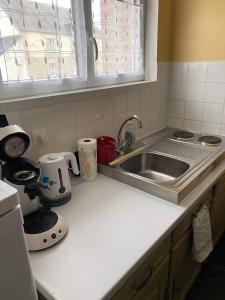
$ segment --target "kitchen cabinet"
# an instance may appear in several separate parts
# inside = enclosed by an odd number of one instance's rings
[[[214,243],[215,245],[219,239],[224,231],[225,229],[225,173],[224,175],[220,177],[220,178],[213,187],[212,202],[212,231]]]
[[[210,213],[211,216],[211,203],[212,193],[212,189],[211,189],[207,191],[206,191],[197,202],[197,204],[191,210],[179,223],[174,230],[172,236],[172,244],[175,245],[180,239],[188,229],[192,227],[192,224],[193,218],[202,206],[206,204],[209,209]]]
[[[200,270],[201,270],[201,264],[195,261],[192,254],[192,230],[190,227],[185,233],[178,243],[172,248],[171,255],[170,281],[170,300],[180,300],[184,299],[188,291]]]
[[[193,237],[192,222],[193,218],[201,207],[202,205],[206,205],[209,209],[211,215],[211,206],[212,190],[209,190],[202,196],[194,207],[183,219],[177,226],[174,231],[172,237],[172,241],[171,260],[169,276],[169,285],[168,292],[170,300],[180,300],[184,299],[188,291],[196,277],[201,269],[201,264],[195,261],[192,254]]]
[[[168,283],[169,263],[169,252],[171,245],[171,238],[169,235],[155,250],[155,251],[146,258],[142,264],[125,283],[119,290],[111,299],[112,300],[165,300]]]

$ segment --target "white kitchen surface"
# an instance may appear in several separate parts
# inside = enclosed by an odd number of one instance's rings
[[[47,299],[68,300],[98,300],[107,295],[130,269],[134,266],[149,249],[153,250],[157,243],[172,227],[186,209],[169,203],[156,197],[99,174],[95,182],[85,182],[73,187],[73,199],[67,204],[55,209],[67,220],[69,227],[69,233],[63,241],[49,249],[30,254],[31,263],[38,289]]]

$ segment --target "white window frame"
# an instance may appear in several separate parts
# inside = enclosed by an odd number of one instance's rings
[[[140,81],[144,81],[145,79],[145,70],[143,70],[143,73],[124,73],[101,75],[96,75],[95,72],[95,60],[94,62],[95,54],[95,50],[96,52],[93,32],[92,9],[92,0],[85,0],[84,3],[85,16],[85,20],[87,36],[87,41],[88,53],[87,51],[88,59],[88,87],[94,87],[108,85],[113,85],[132,82]],[[144,27],[145,27],[145,20],[145,16],[143,16],[144,20]],[[143,37],[143,41],[145,39],[144,35]],[[144,11],[145,9],[145,4],[144,6]],[[148,1],[150,0],[146,0],[144,1]],[[144,30],[145,28],[142,29]]]
[[[26,81],[3,83],[0,69],[0,100],[6,100],[10,99],[27,97],[31,97],[39,95],[49,95],[67,91],[72,90],[86,88],[88,86],[86,70],[86,60],[79,59],[77,64],[78,76],[76,77],[58,79],[44,80]],[[75,26],[74,34],[77,41],[79,40],[80,47],[85,54],[86,52],[86,38],[85,23],[83,18],[80,18],[80,27],[79,29]],[[79,14],[83,14],[84,13],[82,1],[71,1],[71,7],[74,18],[79,18]],[[75,45],[77,44],[75,41]]]
[[[78,17],[79,13],[84,13],[85,20],[82,20],[80,29],[75,26],[75,39],[80,42],[81,47],[87,54],[87,59],[84,57],[83,61],[78,59],[77,64],[79,78],[69,78],[46,80],[10,83],[1,83],[1,71],[0,74],[0,101],[3,101],[13,99],[24,99],[40,97],[45,97],[49,95],[57,95],[66,92],[66,94],[80,92],[83,90],[86,92],[88,88],[93,88],[98,87],[101,89],[108,88],[107,86],[113,85],[114,86],[124,84],[130,85],[133,82],[157,81],[157,39],[158,17],[158,0],[145,0],[145,22],[144,27],[145,37],[144,35],[145,43],[145,69],[144,74],[131,73],[125,74],[95,75],[94,66],[95,49],[91,17],[91,0],[75,1],[71,1],[72,7],[73,15]]]

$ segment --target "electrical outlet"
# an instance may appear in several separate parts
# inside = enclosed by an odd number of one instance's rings
[[[40,128],[38,129],[34,129],[32,132],[32,136],[33,144],[36,146],[40,146],[46,144],[48,144],[49,139],[48,136],[47,129],[45,128]]]

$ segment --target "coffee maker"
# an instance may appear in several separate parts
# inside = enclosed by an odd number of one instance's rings
[[[20,203],[24,218],[24,229],[29,251],[38,250],[50,247],[58,242],[66,235],[68,228],[66,223],[60,215],[50,210],[50,208],[41,205],[39,200],[42,195],[39,183],[40,177],[40,169],[35,162],[22,156],[26,151],[30,144],[30,139],[27,133],[18,125],[9,125],[5,115],[0,115],[0,157],[2,168],[2,180],[17,189]]]

